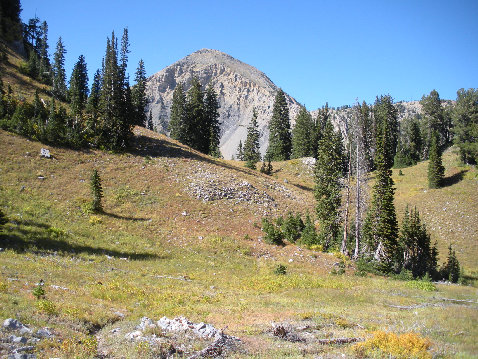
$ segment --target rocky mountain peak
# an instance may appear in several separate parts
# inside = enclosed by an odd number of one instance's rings
[[[260,143],[262,155],[266,151],[269,133],[267,125],[272,115],[272,109],[275,95],[279,88],[263,73],[257,69],[221,51],[209,49],[201,49],[189,55],[151,76],[147,83],[147,95],[150,101],[147,111],[151,110],[155,125],[165,130],[169,121],[173,90],[179,82],[183,82],[186,92],[189,88],[193,77],[197,77],[205,89],[210,82],[216,91],[220,105],[221,138],[220,147],[224,158],[229,159],[235,154],[239,141],[245,141],[248,125],[252,117],[253,107],[257,110],[259,128],[261,135]],[[298,102],[286,93],[286,98],[289,105],[291,120],[298,113],[300,106]]]

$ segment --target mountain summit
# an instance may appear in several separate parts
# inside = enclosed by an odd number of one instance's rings
[[[169,122],[173,91],[177,84],[183,82],[186,91],[190,88],[192,77],[197,77],[204,88],[211,82],[216,92],[221,106],[220,110],[221,134],[220,148],[224,158],[229,159],[235,154],[239,141],[245,142],[248,124],[252,118],[253,108],[257,110],[259,129],[261,134],[260,143],[261,154],[264,154],[267,148],[269,133],[267,125],[271,117],[275,94],[279,89],[265,74],[254,67],[238,60],[227,54],[220,51],[208,49],[201,49],[185,57],[148,78],[146,91],[149,101],[148,111],[152,111],[154,125],[164,127]],[[286,94],[291,119],[295,118],[300,108],[300,104],[293,98]]]

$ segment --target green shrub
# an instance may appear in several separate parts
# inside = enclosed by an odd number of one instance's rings
[[[282,264],[279,264],[275,266],[274,270],[274,274],[279,275],[285,275],[287,271],[287,267],[286,266]]]
[[[301,218],[300,213],[298,213],[295,215],[290,211],[287,216],[282,225],[282,229],[284,236],[289,242],[294,243],[301,237],[302,231],[305,227],[304,223]]]
[[[33,289],[32,293],[38,300],[45,297],[45,291],[43,287],[43,284],[40,283]]]
[[[283,240],[284,236],[280,228],[266,218],[262,218],[262,230],[265,234],[264,239],[266,243],[278,245],[282,245],[284,244]]]

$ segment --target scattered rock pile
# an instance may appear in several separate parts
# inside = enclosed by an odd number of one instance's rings
[[[230,175],[226,178],[221,177],[218,173],[213,172],[201,167],[197,167],[193,173],[187,177],[190,182],[186,190],[196,198],[205,201],[213,201],[225,199],[234,201],[234,203],[247,202],[265,206],[277,207],[274,200],[266,191],[261,191],[245,180],[240,180],[236,177]]]
[[[224,332],[216,328],[212,325],[204,323],[194,323],[183,317],[179,317],[172,319],[164,317],[157,321],[154,321],[147,317],[142,317],[140,323],[131,331],[125,333],[120,327],[116,328],[110,331],[108,335],[116,336],[115,345],[128,345],[143,342],[147,343],[149,348],[165,358],[173,357],[196,358],[224,358],[228,353],[240,350],[241,342],[238,338],[224,334]],[[108,350],[108,355],[114,355]],[[198,351],[197,347],[204,348]],[[117,339],[122,339],[119,343]]]
[[[0,335],[0,357],[15,359],[33,359],[37,356],[33,353],[37,344],[43,339],[48,339],[54,336],[48,328],[41,328],[34,331],[16,319],[11,318],[4,320]]]

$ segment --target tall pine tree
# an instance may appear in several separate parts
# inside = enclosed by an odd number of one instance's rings
[[[270,134],[269,139],[268,154],[272,161],[281,161],[290,159],[291,151],[292,147],[290,125],[289,111],[284,92],[280,89],[277,93],[274,101],[272,118],[269,123]]]
[[[211,83],[210,83],[205,93],[204,106],[205,126],[209,127],[209,149],[208,154],[217,158],[221,157],[221,153],[219,148],[220,136],[220,132],[219,111],[220,106],[217,97],[217,95],[213,88]]]
[[[99,112],[98,135],[98,145],[113,150],[118,150],[126,147],[132,130],[132,122],[130,118],[130,112],[131,104],[126,92],[125,81],[122,77],[122,70],[118,63],[117,40],[113,31],[111,39],[107,39],[106,53],[104,61],[102,81],[102,85],[100,93]]]
[[[79,118],[82,114],[86,106],[89,91],[88,86],[88,76],[87,67],[84,56],[80,55],[73,69],[72,74],[70,80],[70,86],[68,95],[70,103],[70,107],[73,115]]]
[[[65,68],[65,58],[66,50],[60,37],[57,42],[56,49],[54,54],[54,58],[52,70],[52,92],[55,98],[61,100],[65,100],[67,95],[66,77]]]
[[[378,147],[382,144],[377,143],[385,139],[384,146],[384,160],[387,168],[392,168],[393,165],[398,143],[399,126],[398,119],[398,112],[396,108],[393,104],[393,100],[390,95],[382,96],[384,95],[377,97],[373,107],[375,138],[375,151],[378,151]]]
[[[404,218],[402,222],[402,226],[399,237],[399,243],[402,254],[403,252],[402,263],[402,268],[411,271],[414,277],[423,277],[428,273],[431,277],[435,277],[437,264],[433,254],[436,248],[431,246],[430,235],[427,231],[425,224],[422,223],[417,208],[409,212],[408,205],[405,210]]]
[[[324,133],[325,126],[330,117],[330,111],[327,102],[318,112],[317,116],[314,122],[314,129],[312,143],[312,155],[315,159],[317,155],[319,141],[322,139],[323,131]]]
[[[313,119],[309,112],[303,106],[299,112],[296,118],[296,122],[294,127],[292,131],[292,153],[291,158],[314,157],[316,153],[314,151],[314,144],[313,142],[315,138],[314,133],[315,128]]]
[[[143,60],[141,59],[138,64],[138,66],[135,75],[135,84],[132,90],[132,100],[134,119],[134,123],[139,126],[145,126],[145,128],[147,124],[146,111],[147,102],[146,89],[146,73]]]
[[[478,89],[471,88],[467,90],[461,89],[457,91],[457,97],[456,104],[453,111],[453,125],[454,141],[460,151],[460,156],[462,161],[467,164],[478,164]]]
[[[367,252],[372,255],[375,260],[378,264],[378,268],[384,272],[389,272],[393,270],[397,257],[397,249],[398,227],[394,202],[394,190],[392,177],[392,171],[386,161],[388,138],[388,124],[383,122],[381,135],[378,139],[375,160],[376,169],[375,182],[372,192],[372,202],[367,212],[362,235],[363,241],[366,245]]]
[[[441,151],[439,145],[439,136],[437,132],[433,132],[431,136],[431,143],[429,147],[429,153],[428,176],[428,182],[429,188],[435,189],[440,188],[443,184],[444,175],[445,169],[442,163],[442,156]]]
[[[340,214],[339,210],[341,203],[341,185],[340,180],[342,176],[343,162],[343,148],[341,134],[335,131],[329,119],[325,126],[322,138],[319,142],[318,149],[317,159],[315,167],[315,188],[316,210],[317,218],[320,224],[320,231],[319,236],[325,250],[336,243],[339,230],[340,222]]]
[[[171,110],[169,125],[170,137],[173,139],[184,143],[185,139],[185,125],[187,112],[186,111],[186,97],[182,83],[178,83],[174,89]]]
[[[260,136],[258,128],[257,117],[257,113],[254,107],[252,120],[247,129],[247,135],[245,143],[243,149],[243,156],[247,167],[252,169],[256,169],[256,163],[261,160],[259,149],[259,142]]]
[[[91,90],[87,102],[87,110],[95,122],[98,114],[99,104],[100,100],[100,96],[102,85],[102,78],[100,70],[96,70],[91,87]]]
[[[440,148],[449,142],[450,129],[449,120],[443,108],[439,94],[436,90],[432,90],[428,96],[423,96],[419,103],[421,104],[424,116],[424,126],[423,130],[424,134],[425,144],[430,145],[433,132],[437,132],[439,141],[438,143]],[[427,155],[430,148],[427,145],[424,150]]]
[[[42,37],[41,41],[41,45],[39,53],[40,57],[39,70],[39,77],[41,81],[50,84],[51,79],[49,75],[50,75],[51,67],[48,52],[49,45],[48,44],[48,25],[46,21],[43,21],[41,27]]]
[[[210,128],[205,118],[204,95],[201,84],[198,78],[194,77],[190,88],[187,93],[187,106],[186,104],[187,113],[185,127],[185,138],[183,143],[203,153],[208,153],[209,149],[210,132]]]

